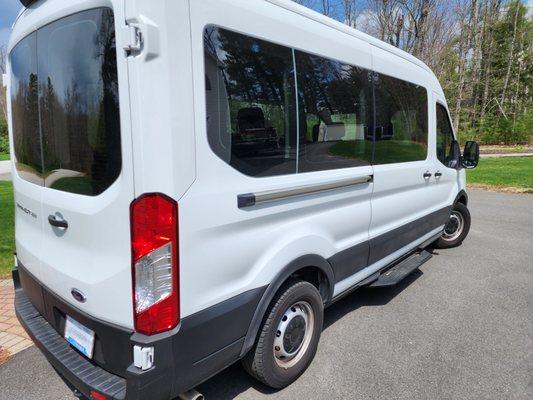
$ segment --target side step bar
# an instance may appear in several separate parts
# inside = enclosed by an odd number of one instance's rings
[[[381,273],[377,279],[367,287],[385,287],[394,286],[412,273],[431,258],[432,254],[425,250],[419,252],[412,255],[395,265]]]

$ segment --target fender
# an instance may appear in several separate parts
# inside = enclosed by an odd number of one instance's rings
[[[326,276],[328,281],[329,290],[328,296],[325,300],[325,304],[330,303],[333,293],[334,281],[333,269],[327,260],[320,256],[316,255],[306,255],[300,257],[293,261],[280,271],[266,289],[256,309],[246,335],[244,343],[239,357],[243,357],[253,346],[262,321],[267,309],[275,295],[284,282],[293,274],[302,268],[311,267],[315,267],[322,271]]]
[[[468,204],[468,195],[464,189],[463,189],[461,190],[460,190],[456,197],[453,203],[455,205],[456,203],[461,202],[465,204],[466,207]],[[461,201],[462,200],[464,201]]]

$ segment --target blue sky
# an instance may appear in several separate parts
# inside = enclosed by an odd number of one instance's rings
[[[8,40],[11,26],[17,15],[22,6],[19,0],[0,0],[0,46],[7,45]]]

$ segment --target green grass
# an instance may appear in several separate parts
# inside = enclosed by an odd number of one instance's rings
[[[0,153],[0,161],[2,161],[9,160],[10,159],[10,155],[5,153]]]
[[[482,158],[479,163],[476,169],[467,171],[467,181],[474,184],[490,186],[500,188],[512,187],[522,189],[533,190],[533,157],[503,157],[501,158]]]
[[[14,238],[14,211],[13,188],[11,182],[0,181],[0,278],[4,278],[9,277],[13,266]]]
[[[376,156],[375,163],[382,164],[401,162],[405,160],[422,160],[426,159],[427,149],[426,145],[406,141],[386,140],[386,141],[376,141]],[[350,158],[359,158],[370,161],[372,157],[372,143],[359,140],[357,141],[339,141],[330,148],[330,154]]]

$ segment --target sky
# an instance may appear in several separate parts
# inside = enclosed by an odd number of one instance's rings
[[[19,0],[0,0],[0,46],[7,46],[7,44],[11,27],[18,13],[22,6]],[[533,0],[525,0],[528,4],[529,9],[531,14],[533,12]]]
[[[22,7],[21,3],[17,0],[0,0],[0,46],[6,46],[9,38],[11,27],[19,11]]]

